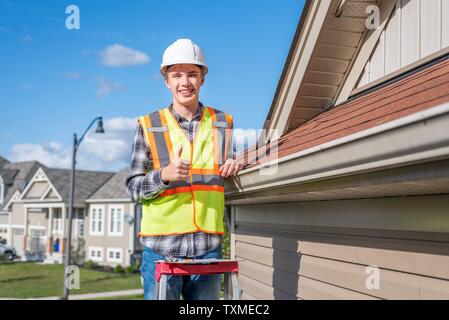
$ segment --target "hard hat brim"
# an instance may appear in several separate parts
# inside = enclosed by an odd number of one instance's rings
[[[160,70],[161,74],[164,76],[168,68],[174,65],[181,64],[193,64],[199,67],[200,67],[203,72],[203,75],[206,75],[208,72],[208,68],[206,65],[202,64],[193,63],[186,62],[182,62],[178,63],[174,63],[169,65],[161,65]]]

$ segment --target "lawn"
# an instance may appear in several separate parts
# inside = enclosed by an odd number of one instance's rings
[[[46,265],[32,263],[16,262],[14,263],[4,263],[0,264],[0,297],[21,298],[30,298],[50,296],[61,296],[63,292],[63,265],[56,264]],[[77,294],[112,291],[136,289],[141,289],[140,273],[130,274],[121,274],[80,268],[80,290],[71,290],[71,294]]]
[[[50,264],[46,265],[27,262],[0,262],[0,297],[6,298],[33,298],[51,296],[60,296],[64,293],[62,287],[63,281],[63,265],[57,264]],[[77,294],[101,292],[137,289],[143,288],[141,287],[140,273],[130,274],[123,274],[80,268],[80,290],[71,290],[71,294]],[[230,251],[229,244],[230,236],[226,227],[226,232],[223,243],[223,258],[228,260]],[[132,296],[128,299],[138,299],[142,296]],[[122,298],[127,300],[127,297]]]
[[[144,300],[144,297],[142,293],[141,295],[137,295],[123,296],[118,296],[112,297],[102,298],[88,299],[91,300]]]

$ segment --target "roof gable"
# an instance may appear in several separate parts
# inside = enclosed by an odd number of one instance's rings
[[[348,0],[343,2],[339,0],[329,0],[327,1],[308,1],[303,11],[299,25],[280,81],[269,113],[264,125],[265,129],[278,130],[279,135],[283,134],[312,118],[333,105],[353,61],[357,53],[366,32],[365,23],[367,17],[366,8],[379,2],[375,0],[354,1]]]
[[[42,167],[40,167],[35,173],[33,177],[25,189],[22,193],[20,199],[21,201],[26,200],[40,201],[51,191],[57,195],[56,199],[60,201],[62,200],[62,198],[57,191]]]
[[[10,201],[17,192],[22,193],[31,180],[34,174],[39,167],[46,167],[36,161],[30,161],[28,162],[6,163],[1,170],[15,172],[14,179],[11,185],[7,189],[5,199],[4,198],[5,203],[9,203]]]

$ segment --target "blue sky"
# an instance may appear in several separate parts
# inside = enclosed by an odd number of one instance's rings
[[[162,1],[156,0],[107,0],[42,1],[22,0],[18,1],[0,0],[0,142],[0,155],[14,161],[38,160],[51,167],[69,167],[72,133],[81,134],[95,116],[103,115],[107,133],[103,136],[89,134],[79,151],[78,168],[97,170],[116,170],[125,167],[130,157],[132,137],[136,117],[168,105],[171,101],[171,97],[158,71],[163,50],[177,38],[190,38],[202,47],[209,67],[209,72],[201,92],[201,102],[231,113],[235,119],[235,128],[261,128],[273,98],[304,3],[303,0]],[[66,30],[66,7],[73,4],[80,8],[80,30]],[[121,66],[111,66],[104,62],[105,55],[123,52],[129,52],[132,65],[122,61]]]

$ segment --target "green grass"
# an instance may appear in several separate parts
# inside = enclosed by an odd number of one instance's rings
[[[0,297],[19,298],[31,298],[62,295],[63,271],[63,265],[58,264],[44,265],[32,263],[0,261]],[[125,290],[142,288],[140,280],[140,273],[132,274],[119,274],[80,268],[80,290],[71,290],[71,294],[77,294]],[[223,240],[222,249],[223,259],[229,259],[230,251],[229,245],[230,239],[230,235],[225,223],[225,235]],[[138,296],[134,296],[110,298],[119,300],[138,299],[142,298],[142,294]],[[221,295],[224,295],[222,290]]]
[[[61,296],[63,292],[63,265],[58,264],[44,265],[32,263],[17,262],[15,263],[0,263],[0,297],[19,298],[30,298],[52,296]],[[137,289],[141,289],[140,274],[119,274],[86,269],[80,268],[80,290],[71,290],[71,294],[77,294],[101,292],[124,290]]]
[[[138,295],[134,295],[124,296],[108,297],[106,298],[102,298],[88,299],[91,300],[142,300],[144,299],[144,295],[142,294]]]

